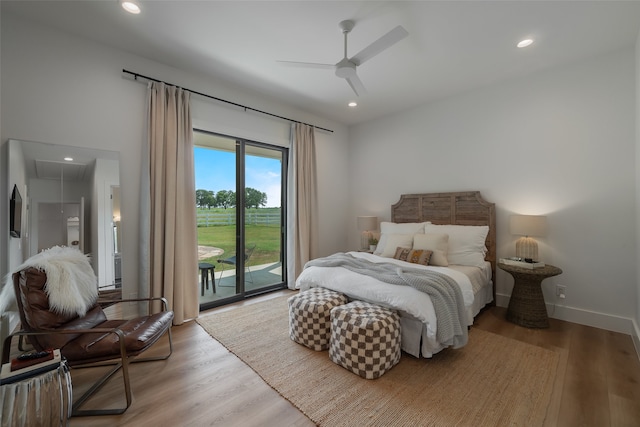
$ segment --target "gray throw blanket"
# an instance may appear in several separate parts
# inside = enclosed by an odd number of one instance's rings
[[[410,286],[429,295],[433,304],[437,321],[436,338],[441,344],[458,348],[467,344],[468,334],[465,320],[466,314],[462,293],[456,281],[447,275],[435,271],[410,268],[405,268],[392,263],[375,263],[343,253],[338,253],[328,257],[311,260],[306,264],[305,269],[312,266],[325,267],[342,267],[354,272],[372,277],[378,280],[389,284]]]

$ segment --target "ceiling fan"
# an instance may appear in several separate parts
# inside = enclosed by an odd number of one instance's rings
[[[339,23],[339,27],[342,31],[344,35],[344,58],[335,64],[330,64],[290,61],[277,61],[279,62],[294,65],[317,68],[334,68],[336,76],[345,79],[357,96],[367,91],[366,90],[356,71],[357,67],[407,37],[409,33],[400,25],[396,27],[363,49],[358,53],[350,58],[347,56],[347,39],[349,32],[355,27],[355,22],[351,20],[346,20]]]

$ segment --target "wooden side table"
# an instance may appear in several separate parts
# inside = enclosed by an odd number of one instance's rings
[[[544,279],[558,275],[563,272],[560,268],[550,265],[533,269],[529,269],[501,263],[497,263],[499,268],[509,273],[514,279],[514,285],[510,300],[506,317],[508,321],[530,328],[548,328],[549,324],[547,311],[541,287],[541,284]]]

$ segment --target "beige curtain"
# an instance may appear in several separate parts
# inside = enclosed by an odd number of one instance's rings
[[[148,286],[151,297],[165,296],[174,312],[174,324],[181,324],[186,320],[197,317],[199,312],[198,291],[198,268],[195,188],[192,129],[189,92],[163,83],[152,82],[149,86],[148,137],[148,189],[149,199],[147,227],[149,231],[148,248]],[[142,208],[143,216],[147,210]]]
[[[295,287],[295,280],[301,272],[306,262],[316,257],[318,241],[317,220],[318,216],[317,209],[317,195],[314,127],[303,124],[297,123],[292,125],[289,155],[288,198],[288,287],[292,289]]]

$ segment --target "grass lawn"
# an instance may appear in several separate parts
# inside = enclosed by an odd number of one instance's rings
[[[246,234],[246,246],[257,245],[248,263],[250,266],[271,263],[280,261],[281,250],[280,245],[280,226],[247,225],[245,228]],[[198,245],[212,246],[223,249],[224,253],[217,257],[208,258],[201,261],[215,263],[216,259],[228,258],[236,254],[235,242],[236,226],[234,225],[223,226],[198,227]]]

